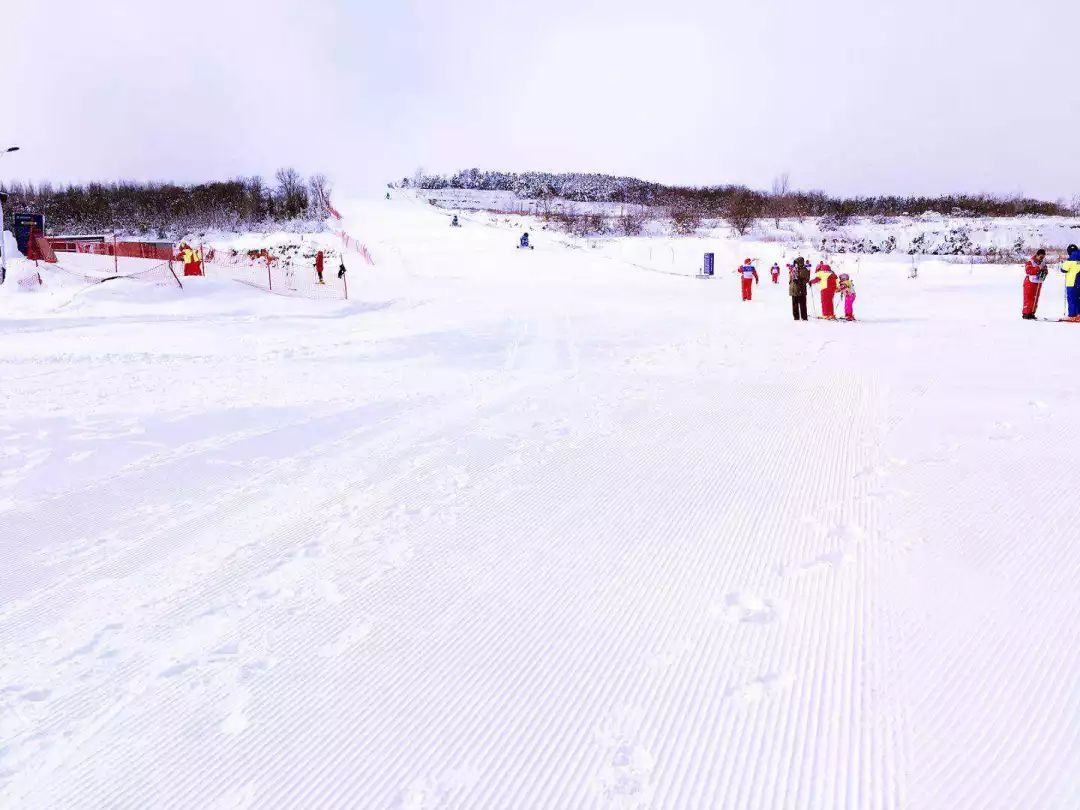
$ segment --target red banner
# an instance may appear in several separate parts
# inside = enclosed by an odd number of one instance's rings
[[[134,242],[102,242],[71,240],[50,242],[54,252],[61,252],[113,256],[130,258],[153,259],[161,261],[178,260],[176,248],[168,243]]]

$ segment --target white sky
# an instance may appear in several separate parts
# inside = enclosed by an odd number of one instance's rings
[[[2,4],[4,106],[0,107],[0,140],[23,149],[0,160],[0,177],[11,180],[172,179],[184,182],[272,172],[281,165],[329,173],[340,189],[357,190],[410,174],[420,165],[431,171],[480,168],[594,171],[700,185],[734,182],[767,189],[776,173],[788,170],[797,188],[820,188],[834,194],[996,192],[1066,199],[1080,193],[1080,4],[1074,0],[819,0],[667,0],[663,2],[420,0],[190,0],[186,2],[53,0]]]

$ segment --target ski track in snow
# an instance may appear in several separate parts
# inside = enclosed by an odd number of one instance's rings
[[[863,268],[859,302],[871,310],[864,327],[790,323],[784,289],[762,285],[744,307],[732,285],[644,273],[618,256],[546,245],[516,255],[511,230],[495,227],[449,234],[439,214],[406,204],[365,209],[385,263],[356,287],[402,304],[335,319],[209,316],[162,321],[163,342],[122,347],[152,321],[99,318],[15,323],[0,350],[0,373],[12,372],[0,442],[0,807],[434,808],[1067,808],[1076,797],[1079,654],[1074,484],[1061,463],[1078,449],[1070,426],[1080,390],[1049,367],[1028,362],[1014,385],[994,372],[1009,364],[963,338],[970,323],[873,323],[934,300],[906,280],[906,265]],[[1017,285],[994,276],[971,294],[1012,306]],[[1004,339],[1040,326],[998,326]],[[1072,333],[1036,333],[1050,348]]]

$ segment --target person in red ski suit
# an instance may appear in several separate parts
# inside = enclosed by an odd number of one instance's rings
[[[820,284],[821,306],[822,318],[835,321],[834,306],[834,297],[837,290],[837,277],[830,266],[823,261],[818,266],[811,284]]]
[[[185,242],[181,242],[179,248],[179,259],[184,264],[184,276],[203,276],[202,260],[202,256],[200,251],[191,247]]]
[[[1025,265],[1025,278],[1023,284],[1023,295],[1022,318],[1032,320],[1036,319],[1036,312],[1041,286],[1047,274],[1045,259],[1046,253],[1044,249],[1039,249]]]
[[[323,277],[324,267],[324,254],[322,250],[316,252],[315,261],[315,268],[317,276],[317,284],[326,284]]]
[[[752,263],[751,259],[747,258],[741,267],[735,271],[741,275],[741,279],[742,301],[748,301],[752,300],[752,285],[759,282],[759,278],[756,269]]]
[[[774,263],[770,271],[773,284],[778,284],[780,273],[780,268],[778,263]]]

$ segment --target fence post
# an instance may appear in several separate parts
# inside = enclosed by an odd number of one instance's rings
[[[114,230],[113,237],[113,244],[114,266],[114,274],[119,276],[118,269],[117,240],[116,233]]]
[[[266,259],[268,278],[268,289],[272,292],[272,284],[271,261],[269,253],[268,251],[266,255]]]
[[[343,283],[344,289],[344,297],[347,302],[348,298],[347,274],[342,276]]]

